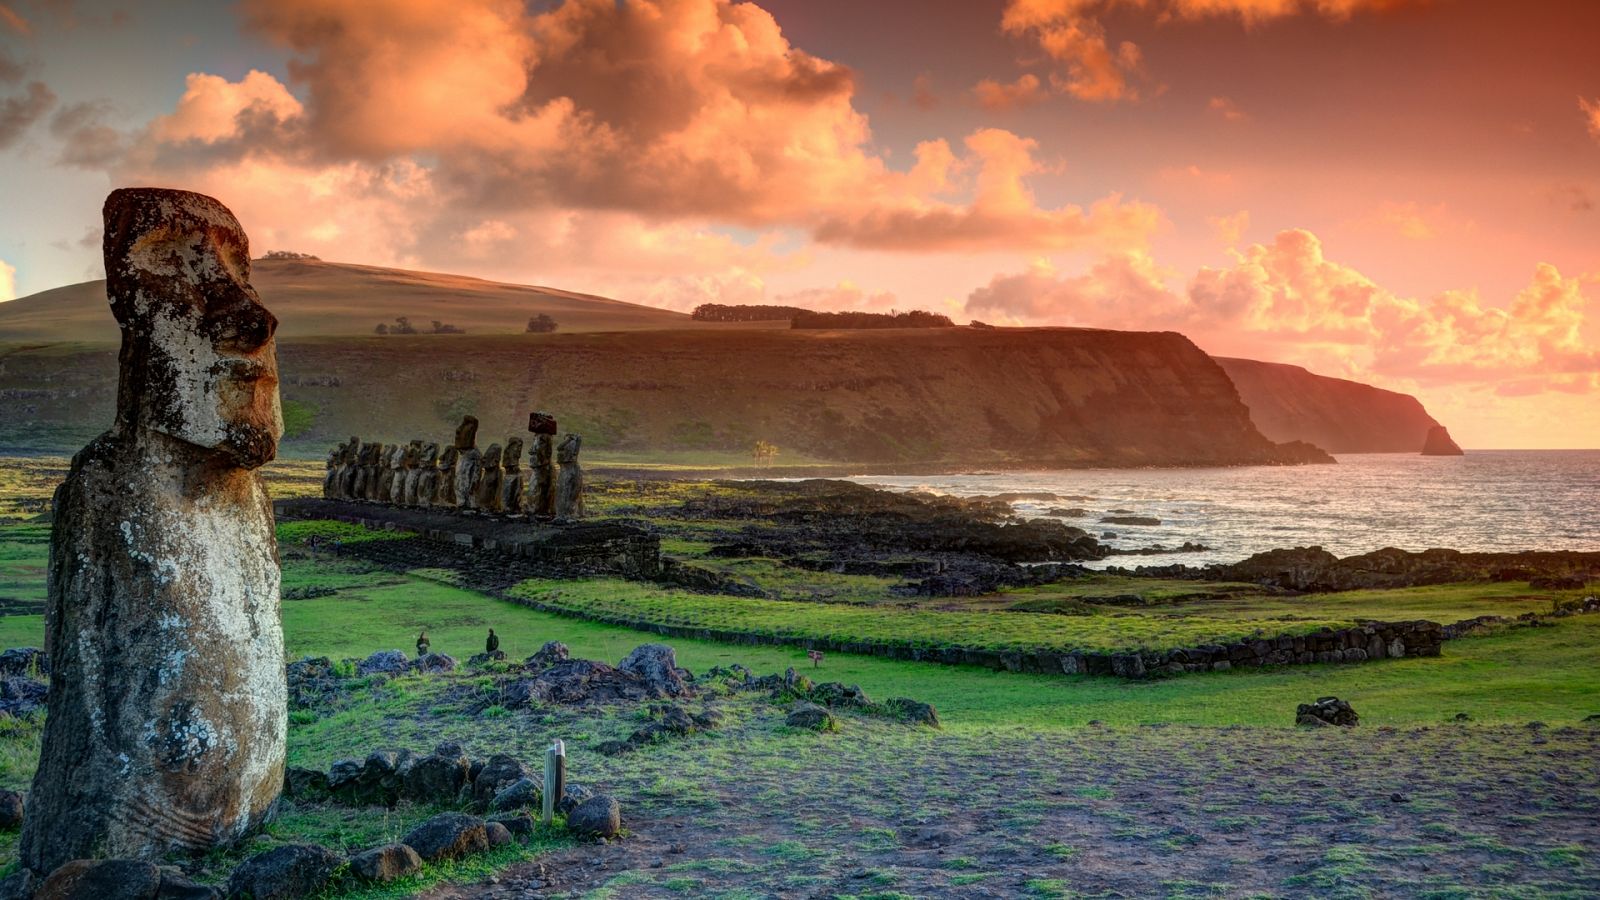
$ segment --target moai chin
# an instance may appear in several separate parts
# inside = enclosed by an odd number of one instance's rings
[[[270,501],[258,469],[274,457],[282,430],[274,340],[276,321],[250,286],[247,238],[233,215],[213,198],[182,191],[126,188],[111,193],[104,207],[104,249],[108,300],[122,333],[116,419],[111,428],[79,452],[55,496],[46,615],[47,644],[54,662],[39,766],[32,785],[19,853],[22,866],[41,875],[74,858],[132,856],[157,861],[173,851],[198,852],[237,843],[269,816],[282,787],[287,711],[279,596],[280,577]]]
[[[481,463],[481,453],[476,447],[476,435],[479,425],[477,418],[469,415],[464,417],[456,432],[455,445],[456,452],[454,496],[457,507],[468,509],[475,507],[473,489],[476,484]]]
[[[501,489],[503,481],[502,459],[503,451],[498,443],[491,445],[483,452],[474,485],[473,507],[492,513],[500,512],[501,507]]]
[[[581,436],[570,433],[564,436],[557,449],[559,472],[556,489],[556,513],[558,517],[572,519],[582,518],[585,514],[583,492],[584,486],[583,473],[577,457],[581,448]]]
[[[503,475],[501,489],[501,509],[508,514],[516,515],[522,513],[523,480],[521,465],[524,443],[520,437],[508,437],[502,460]]]

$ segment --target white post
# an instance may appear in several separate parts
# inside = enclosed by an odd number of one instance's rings
[[[553,822],[554,814],[559,805],[560,798],[564,792],[565,778],[565,750],[563,741],[557,739],[547,751],[545,761],[542,811],[544,824],[548,825]]]

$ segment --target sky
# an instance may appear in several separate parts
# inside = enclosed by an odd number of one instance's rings
[[[146,183],[212,193],[237,212],[259,254],[271,249],[564,288],[685,310],[704,302],[789,304],[824,309],[933,309],[960,321],[1181,331],[1210,353],[1280,361],[1417,395],[1467,448],[1600,447],[1600,3],[1578,0],[616,0],[169,0],[145,4],[0,0],[0,301],[99,276],[99,207],[109,188]]]

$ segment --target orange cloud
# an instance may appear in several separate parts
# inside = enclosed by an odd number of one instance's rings
[[[981,80],[973,89],[974,96],[980,106],[993,111],[1002,111],[1029,106],[1041,102],[1047,96],[1037,76],[1030,74],[1023,74],[1015,82],[1003,83],[990,79]]]
[[[25,37],[33,34],[29,22],[8,5],[0,4],[0,25]]]
[[[1600,140],[1600,98],[1591,100],[1580,97],[1578,101],[1580,109],[1584,115],[1589,132],[1596,140]]]
[[[1227,97],[1212,97],[1208,103],[1208,109],[1230,122],[1243,122],[1248,120],[1249,116],[1237,107],[1233,100]]]
[[[1346,19],[1358,12],[1378,11],[1428,0],[1163,0],[1007,0],[1000,23],[1004,33],[1032,41],[1058,67],[1049,75],[1054,90],[1091,102],[1138,100],[1139,92],[1133,81],[1142,74],[1143,54],[1138,46],[1125,40],[1112,46],[1100,17],[1117,8],[1151,9],[1158,21],[1189,20],[1230,16],[1240,19],[1248,27],[1275,19],[1301,14],[1314,14],[1336,21]],[[997,84],[991,79],[979,84]]]
[[[888,291],[868,292],[847,279],[829,288],[813,288],[779,295],[769,302],[776,304],[825,311],[857,310],[872,311],[887,311],[896,308],[897,299],[895,294]]]
[[[1474,291],[1449,291],[1426,301],[1398,296],[1351,267],[1326,259],[1321,241],[1307,230],[1281,231],[1272,242],[1234,251],[1232,266],[1199,269],[1182,293],[1167,287],[1170,277],[1143,254],[1112,255],[1080,275],[1060,275],[1040,264],[1024,274],[998,276],[968,296],[968,312],[1005,316],[1012,321],[1064,323],[1102,327],[1181,329],[1205,346],[1229,352],[1263,352],[1271,357],[1353,374],[1377,374],[1426,383],[1488,386],[1502,393],[1582,392],[1600,389],[1600,355],[1584,337],[1585,330],[1600,323],[1600,302],[1586,294],[1581,279],[1563,276],[1554,266],[1540,263],[1528,285],[1504,308],[1483,305]]]
[[[942,138],[919,145],[911,169],[896,169],[874,145],[867,118],[854,108],[855,80],[851,70],[793,47],[768,12],[753,4],[711,0],[569,0],[533,16],[516,0],[386,0],[328,3],[317,0],[245,0],[248,27],[290,50],[293,91],[269,74],[253,71],[238,81],[196,72],[173,112],[148,124],[113,168],[116,180],[207,182],[224,173],[247,173],[272,221],[311,240],[388,249],[377,258],[420,258],[436,266],[470,249],[512,244],[516,237],[473,230],[493,220],[519,233],[575,211],[616,228],[628,216],[647,224],[624,232],[670,234],[653,245],[688,243],[731,260],[744,254],[708,229],[727,224],[755,230],[801,229],[823,243],[912,251],[1139,247],[1161,219],[1158,209],[1112,195],[1083,206],[1039,207],[1025,181],[1038,171],[1032,140],[991,128],[968,135],[959,154]],[[322,221],[278,201],[292,195],[329,210]]]

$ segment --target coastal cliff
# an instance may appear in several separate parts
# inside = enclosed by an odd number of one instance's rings
[[[1417,452],[1431,430],[1439,425],[1415,397],[1352,381],[1318,375],[1298,366],[1218,356],[1217,361],[1233,381],[1257,428],[1273,441],[1305,440],[1333,453]]]
[[[883,331],[685,330],[543,335],[473,335],[337,338],[279,342],[289,451],[311,454],[352,433],[390,440],[448,433],[463,413],[477,414],[491,439],[521,430],[529,409],[548,409],[560,418],[562,429],[584,433],[586,450],[645,459],[663,453],[744,454],[757,439],[775,442],[788,459],[889,464],[1038,467],[1273,464],[1332,461],[1315,447],[1276,444],[1260,434],[1224,369],[1181,334],[1068,329],[947,329]],[[72,446],[110,421],[115,349],[106,345],[0,345],[0,448],[46,450]]]

